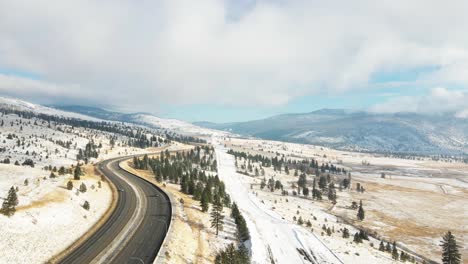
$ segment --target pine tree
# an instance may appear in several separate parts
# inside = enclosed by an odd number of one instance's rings
[[[68,181],[67,185],[67,189],[70,190],[74,189],[73,188],[73,184],[72,181]]]
[[[162,182],[162,172],[159,170],[154,170],[154,172],[155,178],[157,182]]]
[[[80,176],[82,175],[82,171],[80,166],[78,163],[76,167],[75,166],[74,175],[74,180],[80,180]]]
[[[241,264],[246,263],[250,263],[249,251],[243,243],[241,243],[238,250],[237,255],[237,263]]]
[[[344,228],[343,231],[343,238],[349,238],[349,230],[346,228]]]
[[[318,198],[316,196],[317,192],[316,187],[316,180],[314,177],[313,181],[312,196],[313,200],[314,199]]]
[[[224,216],[222,212],[223,210],[223,206],[218,202],[216,202],[213,206],[211,214],[211,227],[216,229],[216,235],[218,235],[220,229],[221,231],[224,223],[223,218],[224,220]]]
[[[385,249],[386,252],[390,253],[392,250],[392,248],[389,242],[387,242]]]
[[[328,199],[334,204],[336,204],[336,192],[335,188],[334,183],[330,183],[329,185],[328,194]]]
[[[451,231],[448,231],[443,237],[440,245],[442,248],[442,263],[445,264],[457,264],[461,263],[461,256],[458,249],[459,247],[456,242],[456,240]]]
[[[385,251],[385,247],[383,241],[380,241],[379,250],[380,251]]]
[[[363,221],[365,217],[365,212],[362,205],[362,200],[360,200],[360,204],[358,209],[357,218],[361,221]]]
[[[399,258],[399,256],[398,251],[396,246],[396,242],[394,240],[392,248],[392,258],[396,260],[400,259]]]
[[[209,208],[209,204],[208,199],[205,193],[203,193],[201,197],[200,203],[201,209],[202,207],[202,212],[207,212]]]
[[[89,210],[90,209],[90,205],[88,201],[85,201],[83,205],[83,207],[85,210]]]
[[[356,232],[354,236],[354,240],[352,240],[356,243],[362,243],[362,239],[358,232]]]
[[[12,186],[9,191],[8,194],[7,198],[4,201],[0,210],[0,214],[1,213],[7,216],[11,216],[15,213],[16,209],[15,207],[18,205],[18,199],[16,191],[16,189]]]
[[[85,184],[83,182],[80,186],[80,190],[79,188],[80,192],[82,192],[83,193],[87,191],[87,188]]]

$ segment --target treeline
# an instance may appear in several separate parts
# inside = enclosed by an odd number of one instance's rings
[[[314,174],[319,175],[320,173],[347,174],[347,171],[343,168],[338,167],[332,164],[323,163],[319,166],[318,160],[312,159],[304,159],[299,161],[295,159],[286,159],[284,156],[278,157],[278,155],[272,158],[265,156],[257,154],[253,155],[242,151],[235,151],[231,149],[228,150],[228,154],[234,155],[236,159],[241,158],[250,162],[255,162],[259,164],[264,167],[272,167],[276,171],[284,171],[288,174],[290,170],[295,170],[295,176],[298,176],[299,172],[307,174]]]
[[[155,140],[155,136],[148,138],[146,134],[153,134],[148,130],[141,127],[125,125],[124,123],[109,122],[103,121],[92,121],[73,118],[62,117],[53,115],[48,115],[40,113],[36,113],[29,111],[24,111],[2,108],[0,110],[1,115],[10,114],[15,114],[21,118],[30,119],[36,118],[42,120],[50,128],[54,125],[62,124],[63,125],[68,125],[72,127],[79,127],[117,134],[130,138],[128,142],[127,142],[129,146],[143,148],[155,146],[154,147],[158,146],[163,142],[168,143],[167,139],[160,141],[159,139]],[[37,126],[37,119],[35,123]]]
[[[229,244],[226,248],[218,253],[215,258],[215,263],[219,264],[223,264],[240,263],[238,264],[250,263],[250,258],[248,250],[245,246],[244,242],[250,239],[250,234],[245,220],[238,208],[236,203],[233,203],[231,207],[231,216],[235,221],[237,229],[237,233],[238,247],[235,246],[234,243]]]
[[[206,144],[207,142],[206,140],[199,138],[191,136],[186,136],[174,133],[175,132],[166,132],[165,135],[166,138],[171,141],[175,141],[183,143],[189,143]]]
[[[140,148],[156,147],[160,146],[164,143],[168,143],[171,142],[167,139],[163,139],[163,138],[152,135],[149,138],[148,135],[143,131],[137,131],[135,135],[131,138],[128,140],[127,145],[130,146]]]

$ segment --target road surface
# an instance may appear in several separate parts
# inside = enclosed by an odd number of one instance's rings
[[[118,191],[117,205],[107,221],[83,243],[58,263],[126,263],[130,264],[137,263],[153,263],[166,235],[171,219],[171,209],[169,197],[159,188],[144,180],[121,169],[118,164],[129,157],[106,160],[98,164],[99,168],[116,187]]]

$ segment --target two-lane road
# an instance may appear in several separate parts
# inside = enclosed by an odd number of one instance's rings
[[[152,263],[156,256],[164,240],[171,218],[172,211],[169,198],[162,190],[150,183],[121,169],[118,163],[130,157],[106,160],[98,165],[101,171],[117,187],[118,195],[116,207],[106,222],[84,242],[77,247],[69,254],[58,263]]]

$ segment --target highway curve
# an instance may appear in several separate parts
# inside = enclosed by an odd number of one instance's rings
[[[65,257],[57,263],[126,263],[130,264],[137,263],[153,263],[166,235],[171,219],[172,210],[169,198],[161,189],[146,181],[121,169],[118,164],[129,157],[107,160],[98,164],[101,171],[116,187],[118,191],[118,195],[116,207],[106,222],[86,240]]]

